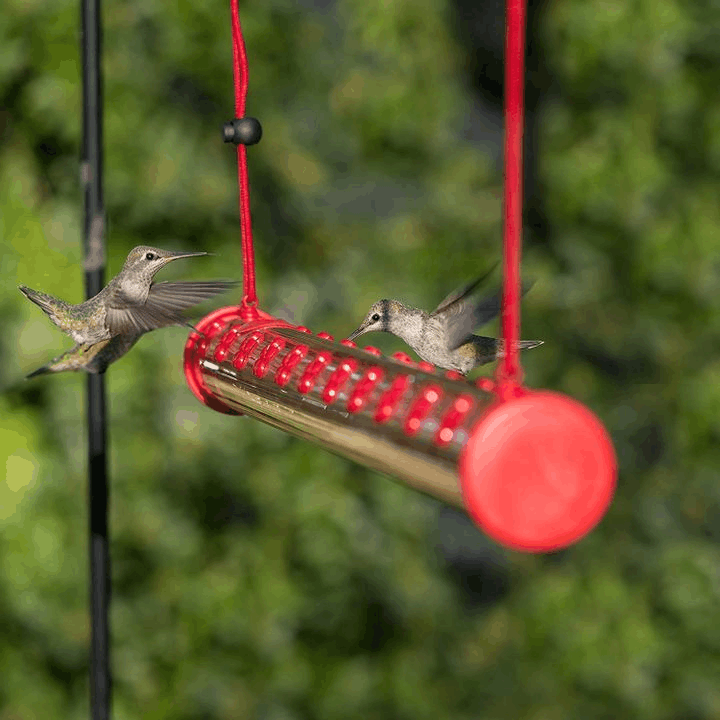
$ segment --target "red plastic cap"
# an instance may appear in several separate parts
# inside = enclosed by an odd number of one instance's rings
[[[567,396],[549,392],[530,392],[523,396],[495,405],[475,426],[460,460],[460,476],[466,508],[474,520],[490,537],[513,549],[531,552],[549,552],[569,546],[587,534],[600,520],[610,504],[616,483],[617,462],[610,438],[600,421],[590,410]]]
[[[233,341],[240,335],[267,328],[284,327],[294,327],[286,322],[273,317],[259,309],[255,309],[256,319],[251,321],[242,321],[241,310],[239,306],[230,306],[213,311],[193,324],[198,332],[191,331],[185,346],[184,357],[184,371],[189,388],[202,403],[219,412],[235,415],[241,414],[226,405],[212,394],[209,388],[205,385],[200,367],[200,360],[204,358],[211,341],[219,334],[233,332]],[[220,358],[215,359],[219,361],[226,359],[228,344]],[[235,324],[231,329],[231,324],[241,322],[243,325]]]

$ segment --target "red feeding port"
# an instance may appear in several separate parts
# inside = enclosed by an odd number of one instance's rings
[[[358,362],[352,359],[344,359],[338,366],[328,381],[323,392],[322,396],[325,403],[329,404],[335,401],[339,392],[350,378],[352,374],[358,367]]]
[[[442,390],[439,386],[432,385],[423,389],[419,397],[417,397],[411,406],[407,414],[404,426],[406,434],[411,435],[415,434],[420,428],[425,420],[428,416],[435,405],[439,402],[442,397]]]
[[[401,375],[396,377],[379,401],[375,417],[376,422],[380,423],[385,422],[390,419],[398,406],[403,396],[410,385],[410,377],[406,375]]]
[[[358,383],[348,401],[347,408],[349,412],[354,413],[362,409],[367,402],[369,396],[383,378],[383,372],[381,368],[374,366],[368,369],[362,378]]]
[[[293,371],[306,355],[309,349],[307,345],[298,345],[291,352],[286,355],[276,373],[275,377],[275,381],[278,385],[283,386],[287,384]]]
[[[322,351],[316,357],[308,366],[303,375],[299,380],[297,390],[305,395],[314,388],[317,380],[320,375],[332,359],[332,354],[326,351]]]
[[[253,352],[258,346],[263,338],[263,333],[255,332],[244,339],[237,351],[233,360],[233,366],[237,369],[241,369],[246,366]]]
[[[265,348],[255,364],[253,371],[254,375],[258,378],[263,378],[267,372],[269,365],[285,346],[285,341],[279,338],[277,338]]]
[[[440,424],[436,437],[436,442],[440,445],[445,445],[451,441],[455,431],[463,421],[472,407],[473,403],[472,397],[468,395],[462,395],[457,397],[451,407],[442,418]]]

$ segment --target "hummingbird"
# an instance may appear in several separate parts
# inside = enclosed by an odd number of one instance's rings
[[[153,282],[154,275],[164,266],[177,259],[207,255],[206,252],[173,252],[146,246],[139,246],[131,250],[120,273],[99,293],[83,303],[73,305],[52,296],[21,285],[19,289],[30,300],[40,307],[57,327],[72,337],[77,345],[27,377],[66,370],[83,370],[93,373],[103,373],[109,365],[127,352],[143,334],[165,326],[188,324],[183,311],[236,285],[234,281],[215,281]]]
[[[487,276],[481,276],[451,293],[430,313],[391,299],[380,300],[373,304],[359,327],[347,339],[352,340],[368,332],[375,331],[388,332],[401,338],[424,360],[444,369],[454,370],[464,375],[476,367],[504,356],[504,340],[474,335],[473,330],[495,318],[500,312],[501,303],[499,290],[477,302],[472,299],[472,293]],[[518,341],[518,349],[529,349],[542,345],[543,341]]]

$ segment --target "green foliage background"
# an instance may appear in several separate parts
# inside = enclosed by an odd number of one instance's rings
[[[182,328],[147,335],[110,373],[115,718],[165,718],[552,720],[583,718],[702,719],[720,718],[720,320],[717,240],[720,223],[719,4],[711,0],[551,0],[543,6],[532,38],[548,80],[537,114],[537,184],[548,232],[526,238],[525,274],[538,280],[523,307],[524,336],[544,338],[547,344],[525,357],[528,385],[568,392],[598,412],[615,439],[621,470],[617,498],[605,520],[586,540],[554,557],[525,556],[485,545],[507,578],[507,593],[480,608],[469,605],[438,551],[438,505],[390,481],[250,420],[224,417],[197,404],[181,373]],[[426,307],[500,257],[501,179],[488,148],[463,138],[473,93],[455,7],[444,0],[342,0],[323,11],[284,0],[240,4],[252,70],[248,112],[262,119],[265,139],[248,153],[262,305],[318,330],[347,335],[373,300],[389,294]],[[0,720],[87,718],[87,597],[84,378],[70,374],[24,383],[21,376],[70,345],[15,288],[21,282],[76,302],[82,300],[78,11],[75,0],[7,0],[0,16],[0,236],[2,240],[0,450],[7,473],[0,494]],[[205,249],[218,255],[168,270],[177,277],[241,277],[234,153],[219,140],[219,126],[232,115],[229,14],[224,2],[105,2],[106,196],[111,274],[135,244]],[[390,337],[376,340],[386,351],[402,347]]]

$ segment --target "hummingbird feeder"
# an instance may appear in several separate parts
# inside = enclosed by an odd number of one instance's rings
[[[522,157],[525,0],[507,0],[505,59],[505,162],[502,332],[507,350],[498,368],[495,381],[485,377],[471,384],[457,373],[439,371],[426,362],[415,363],[401,352],[385,359],[376,348],[358,349],[355,343],[294,326],[259,310],[256,293],[246,147],[259,141],[262,133],[258,120],[244,116],[248,82],[247,60],[236,0],[231,0],[236,118],[224,126],[224,140],[237,146],[244,285],[241,305],[215,311],[197,323],[185,346],[184,369],[190,389],[205,405],[227,414],[246,414],[401,480],[410,486],[465,509],[485,533],[510,548],[531,552],[554,551],[576,542],[597,524],[610,504],[616,481],[616,460],[611,440],[598,418],[577,401],[552,391],[532,391],[522,386],[522,374],[518,358],[522,200]]]

